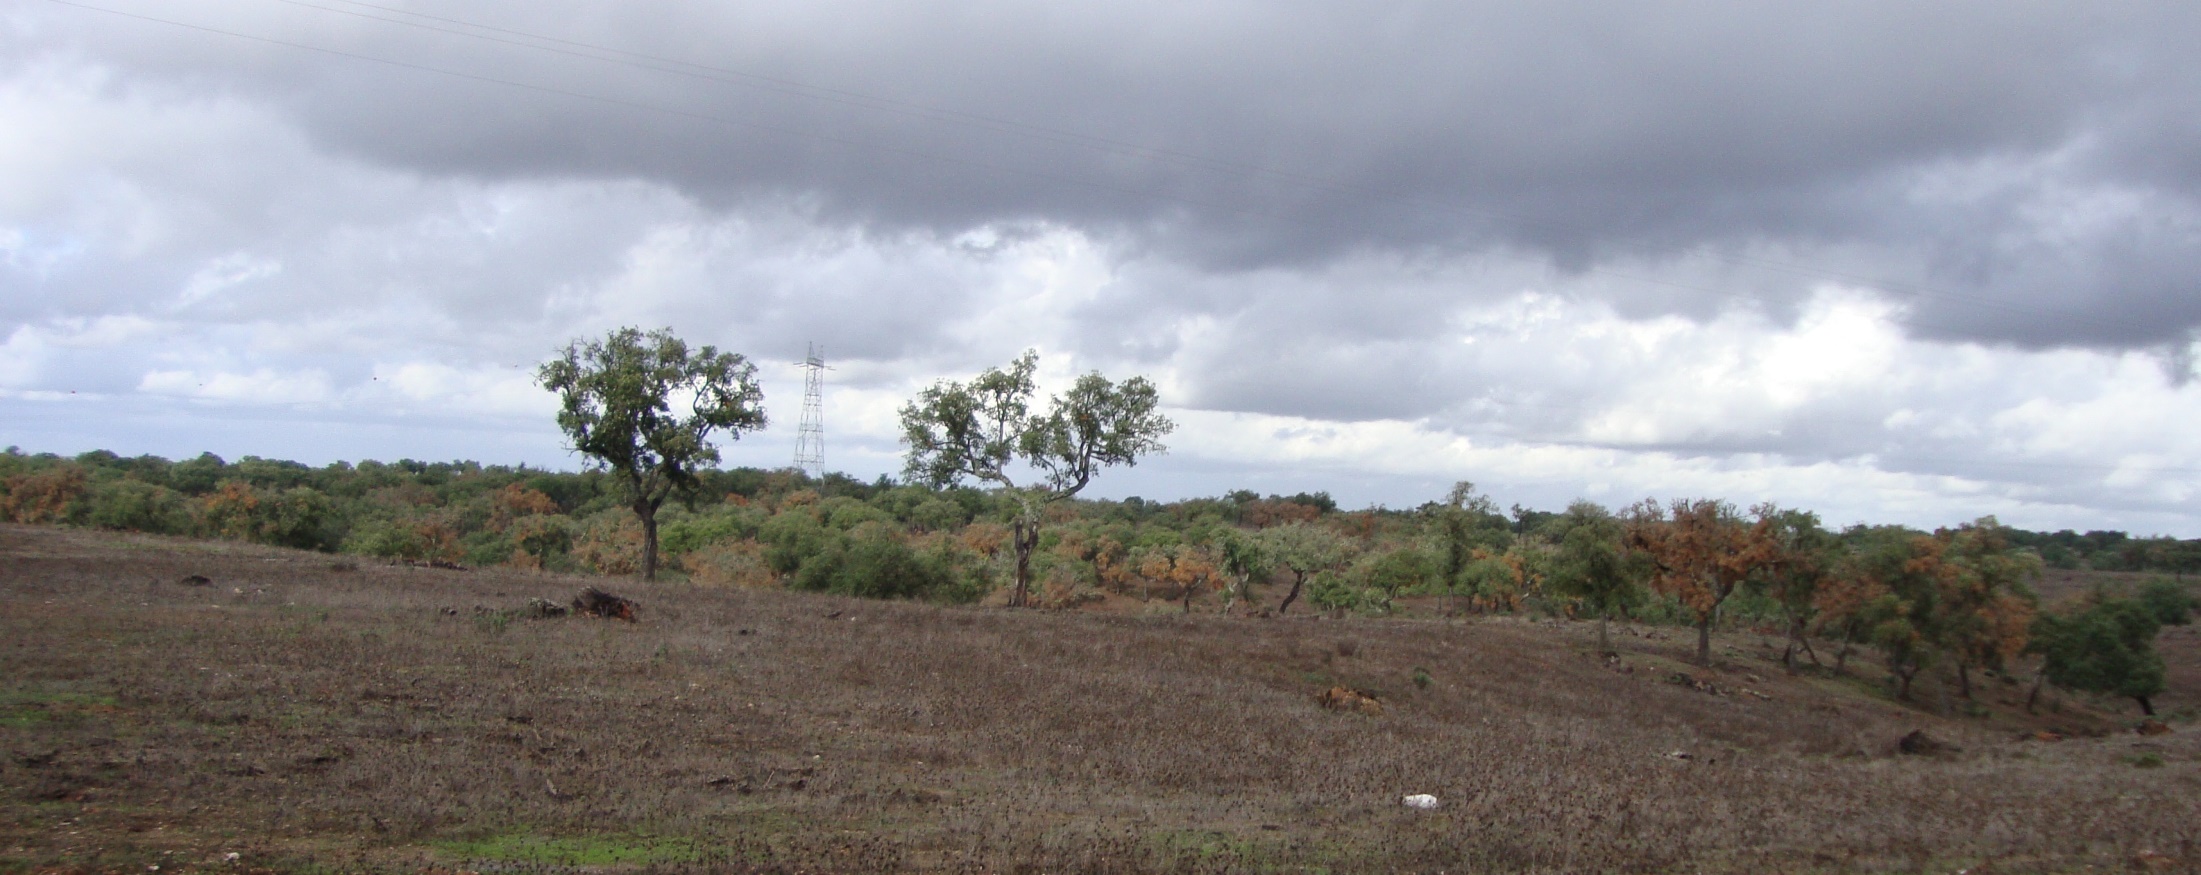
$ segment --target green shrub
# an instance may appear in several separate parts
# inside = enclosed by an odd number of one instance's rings
[[[2154,578],[2142,585],[2136,593],[2136,599],[2161,625],[2188,625],[2197,608],[2201,608],[2201,599],[2197,599],[2187,587],[2176,581],[2165,578]]]
[[[892,524],[897,522],[890,513],[854,498],[844,496],[824,499],[819,505],[818,511],[826,527],[846,533],[867,522],[878,522]]]
[[[950,531],[964,526],[970,519],[969,512],[959,503],[942,498],[932,498],[921,503],[910,511],[907,519],[910,524],[929,531]]]
[[[1330,571],[1324,571],[1316,575],[1308,585],[1307,598],[1316,608],[1338,612],[1350,611],[1362,606],[1365,595],[1357,588],[1348,583],[1344,576]]]
[[[102,528],[153,533],[178,534],[189,531],[190,521],[183,497],[167,488],[135,479],[117,478],[98,483],[92,489],[89,504],[88,522]]]
[[[2145,714],[2154,714],[2150,699],[2165,688],[2165,666],[2153,643],[2160,625],[2153,612],[2134,600],[2106,599],[2070,615],[2042,614],[2033,622],[2028,651],[2043,655],[2042,673],[2048,681],[2066,689],[2135,698]]]
[[[756,537],[765,516],[761,510],[744,506],[724,505],[699,514],[668,513],[660,518],[660,549],[668,556],[677,556],[717,544]]]
[[[792,582],[795,589],[863,597],[921,599],[952,586],[952,577],[944,567],[897,541],[880,538],[839,540],[804,563]]]
[[[259,505],[257,541],[279,546],[327,551],[336,549],[343,541],[345,526],[333,503],[326,495],[309,487],[298,486],[264,496]]]
[[[789,508],[775,514],[760,525],[756,538],[765,545],[765,560],[774,571],[783,575],[796,573],[809,561],[840,540],[837,534],[828,530],[807,509]]]
[[[211,453],[203,453],[196,458],[169,466],[167,486],[188,495],[201,495],[215,490],[225,476],[226,464],[222,458]]]

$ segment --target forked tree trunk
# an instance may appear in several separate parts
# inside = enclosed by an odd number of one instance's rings
[[[1899,660],[1891,659],[1889,665],[1892,680],[1896,689],[1896,699],[1903,701],[1909,701],[1912,682],[1920,668],[1913,665],[1908,671],[1904,671],[1904,664]]]
[[[1821,664],[1810,645],[1801,620],[1792,621],[1789,630],[1789,643],[1784,647],[1783,660],[1784,669],[1792,675],[1797,671],[1793,658],[1794,653],[1800,650],[1810,657],[1815,667]]]

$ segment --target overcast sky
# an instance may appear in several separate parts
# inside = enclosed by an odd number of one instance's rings
[[[1050,385],[1090,370],[1155,379],[1178,426],[1168,455],[1097,479],[1097,496],[1329,491],[1347,505],[1415,506],[1471,479],[1505,506],[1706,495],[1816,509],[1829,521],[1947,525],[1990,514],[2020,526],[2201,535],[2201,387],[2195,383],[2201,288],[2201,6],[2181,3],[1181,2],[544,2],[540,0],[0,0],[0,441],[30,451],[258,455],[311,462],[405,457],[573,467],[532,369],[566,342],[624,325],[664,327],[758,361],[774,425],[725,447],[728,464],[779,467],[791,461],[806,342],[826,350],[826,466],[865,478],[900,471],[895,409],[919,388],[1039,350]]]

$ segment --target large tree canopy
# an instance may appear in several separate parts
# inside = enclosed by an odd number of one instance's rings
[[[1164,452],[1161,440],[1175,425],[1157,412],[1158,396],[1153,384],[1141,376],[1116,383],[1095,372],[1080,377],[1066,393],[1051,398],[1045,413],[1032,413],[1037,353],[1028,350],[1005,370],[989,368],[966,384],[946,380],[927,388],[901,410],[907,478],[943,488],[969,479],[994,485],[1012,496],[1021,509],[1012,529],[1018,569],[1011,605],[1023,606],[1029,590],[1029,554],[1037,542],[1041,507],[1080,492],[1102,468],[1134,465],[1139,457]]]
[[[536,381],[561,397],[558,424],[588,461],[620,476],[644,530],[643,575],[654,580],[657,561],[656,509],[676,490],[694,488],[696,468],[716,463],[721,458],[709,439],[714,431],[733,437],[764,427],[767,421],[753,365],[737,353],[721,352],[708,345],[692,351],[667,328],[646,332],[630,327],[615,330],[601,340],[570,342],[559,357],[540,366]],[[674,412],[675,404],[686,407],[685,415]]]
[[[2066,689],[2134,698],[2146,715],[2154,715],[2151,698],[2165,690],[2165,665],[2153,642],[2160,628],[2159,619],[2138,601],[2111,598],[2099,600],[2076,613],[2065,615],[2043,614],[2033,621],[2028,650],[2043,655],[2042,678]]]

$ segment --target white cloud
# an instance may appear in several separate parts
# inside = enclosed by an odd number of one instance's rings
[[[392,366],[378,366],[369,381],[375,387],[358,387],[346,401],[349,405],[364,408],[383,408],[392,401],[409,409],[476,418],[504,417],[549,420],[558,410],[554,396],[535,385],[533,368],[495,367],[466,370],[435,362],[411,362]]]
[[[566,342],[620,325],[665,326],[758,362],[776,426],[727,453],[733,464],[783,464],[801,399],[791,362],[813,341],[827,349],[829,463],[863,476],[896,470],[897,409],[916,389],[1040,350],[1047,387],[1091,369],[1155,379],[1180,426],[1164,469],[1182,482],[1137,481],[1150,497],[1190,493],[1234,477],[1412,506],[1464,478],[1527,505],[1698,493],[1819,508],[1831,519],[1947,523],[1993,512],[2019,524],[2201,533],[2200,385],[2169,379],[2155,349],[2195,320],[2187,259],[2199,239],[2189,174],[2116,166],[2121,133],[2081,124],[2118,106],[2034,107],[2070,70],[1952,68],[1953,78],[1857,85],[1856,103],[1810,103],[1803,79],[1752,80],[1709,118],[1627,82],[1556,69],[1582,126],[1455,129],[1423,108],[1423,98],[1549,121],[1549,106],[1446,59],[1408,100],[1384,57],[1340,53],[1318,16],[1273,18],[1306,59],[1202,50],[1211,21],[1147,48],[1182,76],[1087,79],[1107,51],[1014,15],[987,28],[1033,28],[1059,57],[937,52],[967,35],[867,30],[880,58],[952,60],[987,88],[965,94],[926,74],[893,83],[979,113],[1044,107],[1033,119],[1168,146],[1178,157],[966,128],[611,70],[595,77],[516,51],[512,74],[760,118],[835,137],[966,156],[976,169],[564,101],[258,47],[233,53],[159,28],[106,31],[50,9],[2,26],[0,172],[0,413],[20,440],[129,441],[149,416],[242,441],[269,417],[301,459],[429,433],[531,455],[557,444],[551,397],[532,384],[533,367]],[[864,55],[805,22],[747,11],[743,43],[832,74]],[[407,45],[378,26],[238,7],[204,11],[228,23],[377,49]],[[1738,81],[1692,66],[1760,63],[1649,47],[1617,58],[1706,84]],[[1782,133],[1804,105],[1849,108],[1859,119],[1807,118],[1820,140]],[[1908,51],[1910,61],[1994,58],[1985,41]],[[1919,84],[1967,98],[1920,130]],[[1732,158],[1707,158],[1691,120],[1734,133]],[[706,15],[638,24],[688,27],[708,47],[725,22]],[[434,60],[485,62],[452,40]],[[1121,10],[1095,14],[1114,27],[1144,18]]]
[[[317,371],[281,373],[265,368],[248,373],[219,372],[203,373],[175,370],[153,371],[145,374],[138,387],[139,391],[248,406],[310,404],[329,400],[333,393],[328,375]]]
[[[177,299],[178,307],[188,307],[199,303],[229,287],[281,273],[282,266],[279,262],[240,252],[217,257],[190,275]]]

